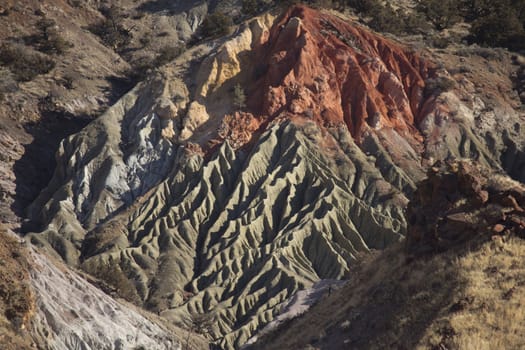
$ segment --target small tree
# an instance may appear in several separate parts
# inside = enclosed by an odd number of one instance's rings
[[[479,18],[472,23],[471,33],[474,41],[486,46],[500,46],[515,50],[520,50],[525,48],[525,31],[523,25],[517,17],[513,10],[509,8],[503,8],[498,11],[487,16]]]
[[[461,19],[459,15],[459,6],[457,0],[424,0],[419,3],[418,8],[419,11],[425,14],[429,21],[434,25],[436,29],[441,30],[445,29],[456,23]]]
[[[234,107],[238,109],[242,109],[246,107],[246,97],[243,89],[241,85],[237,83],[234,87],[234,92],[233,101]]]
[[[209,313],[200,314],[196,313],[191,313],[184,321],[187,327],[188,327],[188,331],[187,335],[184,349],[189,350],[189,342],[191,333],[194,332],[198,334],[207,335],[212,331],[212,327],[214,320],[213,314]]]

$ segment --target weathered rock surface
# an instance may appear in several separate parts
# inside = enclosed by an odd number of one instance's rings
[[[432,72],[432,66],[414,53],[371,32],[329,14],[323,14],[305,7],[292,7],[271,29],[268,41],[261,49],[262,60],[260,69],[266,69],[266,74],[255,83],[257,91],[253,93],[252,105],[259,115],[275,118],[283,113],[313,118],[327,127],[344,122],[355,139],[361,140],[366,129],[392,128],[409,139],[421,140],[416,126],[422,115],[424,81]]]
[[[184,332],[179,329],[179,334],[155,324],[129,306],[119,303],[74,272],[63,267],[61,268],[44,255],[33,251],[31,255],[32,264],[31,275],[31,282],[36,301],[35,314],[32,318],[32,335],[37,344],[44,349],[97,349],[111,350],[143,348],[163,350],[182,349]],[[202,340],[196,344],[192,342],[192,348],[201,348],[206,345]]]
[[[194,48],[131,91],[105,113],[79,133],[63,141],[57,155],[57,167],[52,181],[30,208],[30,216],[43,230],[30,236],[33,243],[52,247],[62,259],[95,275],[109,266],[129,281],[135,301],[177,323],[190,314],[208,314],[214,321],[209,337],[224,348],[238,347],[277,315],[279,307],[298,290],[312,286],[319,279],[342,279],[359,252],[383,248],[405,236],[407,225],[403,212],[416,183],[425,177],[427,165],[435,160],[456,157],[474,158],[488,166],[514,172],[519,178],[524,159],[509,155],[523,152],[524,128],[505,128],[510,123],[517,123],[513,110],[500,108],[499,123],[488,131],[481,120],[495,121],[496,114],[486,113],[483,102],[468,105],[456,96],[456,91],[424,93],[425,79],[447,75],[406,48],[332,15],[297,5],[277,20],[267,15],[244,24],[225,42],[210,42]],[[234,105],[233,87],[239,83],[245,91],[248,105],[241,111]]]
[[[433,167],[429,171],[428,178],[419,185],[407,209],[408,226],[407,239],[407,248],[409,253],[417,255],[427,252],[441,251],[473,239],[492,236],[494,240],[501,240],[506,236],[515,235],[525,237],[525,186],[521,183],[469,161],[460,161]]]

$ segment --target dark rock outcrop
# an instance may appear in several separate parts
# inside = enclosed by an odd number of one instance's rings
[[[428,178],[420,184],[408,206],[407,213],[408,224],[406,241],[408,252],[412,254],[440,251],[477,238],[483,240],[498,235],[503,237],[511,235],[525,236],[525,186],[501,174],[470,161],[455,161],[445,164],[439,164],[430,168],[428,172]],[[495,237],[495,240],[504,239]]]

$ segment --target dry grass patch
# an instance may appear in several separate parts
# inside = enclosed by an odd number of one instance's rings
[[[9,350],[16,350],[31,349],[31,344],[26,331],[34,311],[35,304],[30,285],[28,268],[29,266],[25,249],[19,242],[8,234],[0,223],[0,349]]]
[[[384,349],[388,348],[405,349],[514,349],[525,347],[525,312],[522,304],[525,300],[525,268],[522,263],[525,252],[525,241],[518,238],[511,238],[501,247],[490,241],[471,242],[470,246],[457,247],[443,253],[406,262],[403,245],[398,245],[370,256],[354,269],[346,286],[320,302],[304,315],[288,323],[273,333],[263,338],[254,348],[269,349],[279,348],[300,349],[311,347],[322,349]]]

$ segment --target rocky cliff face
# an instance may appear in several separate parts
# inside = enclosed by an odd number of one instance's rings
[[[96,275],[110,267],[128,286],[130,299],[176,323],[188,315],[205,314],[214,320],[209,335],[223,348],[239,347],[278,313],[280,305],[297,291],[321,279],[339,279],[346,275],[359,252],[382,248],[403,238],[407,225],[403,211],[416,182],[424,178],[428,165],[438,159],[457,157],[475,158],[481,163],[500,170],[521,169],[525,159],[508,155],[523,152],[524,129],[515,111],[502,101],[489,112],[480,97],[460,95],[468,79],[456,82],[457,91],[434,88],[429,82],[453,81],[448,72],[411,50],[336,15],[296,6],[278,18],[268,15],[249,21],[226,39],[195,47],[136,87],[99,118],[78,133],[62,141],[57,156],[57,168],[51,182],[30,207],[30,218],[40,224],[41,232],[31,234],[32,243],[49,247],[68,263]],[[240,85],[247,100],[244,108],[235,101],[235,86]]]

